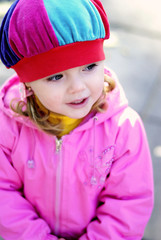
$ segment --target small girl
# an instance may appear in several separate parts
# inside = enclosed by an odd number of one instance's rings
[[[11,6],[3,20],[0,31],[0,52],[1,60],[7,68],[13,68],[17,73],[2,86],[0,94],[0,234],[5,240],[54,240],[59,239],[76,240],[121,240],[125,239],[140,240],[151,214],[153,205],[153,181],[151,160],[147,141],[142,121],[135,111],[129,107],[119,82],[109,69],[104,67],[104,60],[103,41],[109,38],[109,25],[106,14],[100,1],[96,0],[16,0]]]

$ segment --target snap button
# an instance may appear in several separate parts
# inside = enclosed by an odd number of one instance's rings
[[[34,160],[30,160],[30,158],[27,162],[27,167],[31,169],[35,167],[35,163]]]

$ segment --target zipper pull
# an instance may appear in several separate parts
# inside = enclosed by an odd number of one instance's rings
[[[58,153],[61,149],[62,143],[62,139],[57,139],[56,137],[56,152]]]

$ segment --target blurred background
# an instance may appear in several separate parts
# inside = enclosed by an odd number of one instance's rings
[[[111,30],[111,37],[110,41],[106,43],[105,48],[106,56],[106,65],[113,69],[116,73],[125,90],[129,103],[141,116],[143,120],[147,134],[148,139],[152,156],[154,172],[155,196],[155,206],[150,220],[147,226],[144,236],[144,240],[161,240],[161,106],[160,108],[161,102],[161,0],[137,0],[133,1],[123,0],[102,0],[110,22]]]
[[[155,204],[153,212],[144,234],[144,240],[161,240],[161,106],[160,108],[161,102],[161,0],[137,0],[133,1],[125,0],[102,0],[110,22],[111,30],[111,39],[105,42],[106,65],[115,71],[123,86],[130,104],[142,117],[148,137],[153,162],[155,191]],[[13,74],[13,70],[7,70],[0,61],[0,86],[11,75]],[[0,22],[12,2],[12,1],[0,1]]]

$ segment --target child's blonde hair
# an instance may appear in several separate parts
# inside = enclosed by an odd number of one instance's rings
[[[31,96],[27,97],[27,102],[23,101],[19,101],[16,99],[12,100],[10,107],[16,113],[22,116],[28,117],[42,130],[49,134],[56,135],[56,136],[60,134],[61,133],[63,129],[62,128],[61,119],[59,123],[55,124],[49,121],[50,111],[46,109],[48,111],[42,111],[39,106],[33,93]],[[104,88],[101,96],[100,97],[92,107],[91,111],[99,112],[103,112],[107,110],[108,106],[108,104],[106,98],[107,94],[112,91],[115,87],[115,82],[113,78],[105,74],[104,77]]]

